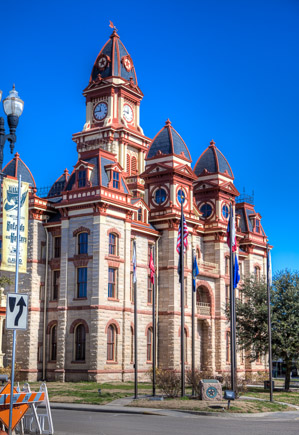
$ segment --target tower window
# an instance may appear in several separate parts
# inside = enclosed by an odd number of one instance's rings
[[[86,185],[86,172],[85,170],[82,170],[78,171],[78,186],[79,188],[87,186]]]
[[[157,204],[161,204],[165,202],[166,198],[166,192],[163,188],[159,188],[161,189],[156,190],[155,195],[155,200]]]
[[[185,196],[186,198],[185,192],[181,189],[179,189],[177,196],[178,200],[180,204],[185,202]]]
[[[207,203],[206,203],[202,205],[200,209],[201,213],[203,213],[203,216],[201,216],[205,219],[211,216],[213,210],[211,205]]]
[[[223,205],[222,210],[222,214],[225,219],[227,219],[229,215],[229,209],[227,205]]]
[[[119,180],[119,172],[114,171],[113,174],[113,188],[119,189],[120,185]]]
[[[256,227],[255,228],[257,233],[261,232],[260,231],[260,222],[257,218],[256,220]]]

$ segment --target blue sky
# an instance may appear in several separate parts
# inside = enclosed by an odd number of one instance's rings
[[[244,187],[249,195],[254,190],[256,212],[261,214],[264,228],[274,248],[272,254],[274,271],[284,268],[299,269],[299,239],[297,227],[299,207],[297,187],[298,183],[299,93],[299,2],[295,0],[230,0],[140,1],[132,0],[128,2],[116,0],[112,2],[64,0],[46,1],[16,1],[1,4],[1,53],[0,86],[5,98],[14,83],[26,105],[17,130],[16,150],[32,172],[38,187],[51,185],[66,167],[71,171],[76,162],[76,148],[71,139],[72,134],[81,130],[85,121],[85,102],[81,91],[87,86],[92,67],[98,53],[111,34],[108,24],[111,19],[118,29],[120,37],[134,61],[139,85],[145,96],[141,104],[141,124],[147,136],[152,137],[161,129],[168,117],[187,144],[193,159],[193,165],[212,139],[227,158],[234,173],[236,186],[241,193]],[[9,147],[6,143],[4,153],[4,165],[10,160]]]

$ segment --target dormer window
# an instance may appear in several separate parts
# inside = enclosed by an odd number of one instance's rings
[[[256,222],[255,229],[258,234],[260,231],[260,222],[257,218],[256,220]]]
[[[84,170],[79,170],[78,173],[78,187],[81,188],[86,186],[86,171]]]
[[[142,208],[139,208],[138,211],[138,221],[142,221]]]
[[[120,185],[119,178],[119,172],[113,171],[113,188],[119,189]]]

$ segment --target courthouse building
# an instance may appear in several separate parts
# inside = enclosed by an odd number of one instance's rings
[[[44,196],[40,194],[30,170],[17,153],[4,169],[4,174],[16,177],[20,174],[32,186],[29,201],[29,236],[27,274],[20,275],[20,291],[29,293],[30,304],[28,330],[17,334],[17,363],[25,377],[30,380],[43,379],[64,381],[83,380],[133,380],[134,333],[138,335],[139,375],[141,380],[151,367],[153,335],[152,314],[153,287],[150,281],[149,261],[151,249],[156,259],[157,277],[157,363],[159,367],[180,369],[180,286],[177,272],[178,258],[176,247],[180,215],[180,198],[184,198],[184,213],[189,231],[187,251],[185,255],[185,352],[186,368],[191,364],[192,248],[196,253],[199,271],[196,283],[196,313],[195,362],[198,369],[210,369],[216,374],[230,373],[229,324],[223,311],[229,294],[229,250],[226,239],[230,202],[234,208],[241,279],[254,272],[258,278],[266,273],[266,236],[261,223],[261,215],[255,211],[252,201],[241,196],[234,185],[234,175],[228,161],[212,140],[199,156],[191,156],[186,143],[168,119],[164,126],[157,126],[157,133],[153,140],[145,135],[140,124],[140,111],[143,95],[138,83],[133,61],[115,30],[94,61],[88,84],[83,93],[86,100],[86,122],[82,130],[72,135],[79,155],[72,171],[65,170]],[[137,290],[138,330],[134,330],[134,305],[132,275],[132,242],[135,238],[137,249]],[[263,358],[252,364],[242,352],[238,357],[238,372],[265,370],[265,362]],[[11,359],[11,333],[4,330],[2,351],[8,365]]]

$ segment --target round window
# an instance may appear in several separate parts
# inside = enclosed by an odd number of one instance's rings
[[[200,210],[203,214],[202,218],[209,218],[207,217],[211,216],[212,212],[212,206],[210,204],[206,203],[201,206]]]
[[[229,215],[229,209],[227,205],[223,205],[222,210],[222,214],[225,219],[227,219]]]
[[[179,189],[178,192],[177,196],[179,203],[184,203],[185,201],[185,192],[181,189]]]
[[[161,204],[165,202],[166,198],[166,191],[162,188],[158,189],[157,189],[155,193],[155,200],[157,204]]]

